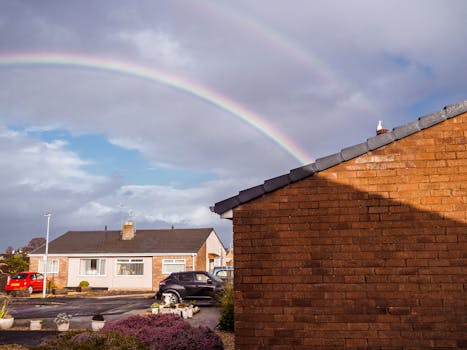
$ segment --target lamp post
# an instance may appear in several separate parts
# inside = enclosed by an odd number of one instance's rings
[[[44,216],[47,217],[47,221],[46,240],[46,245],[44,259],[44,265],[43,263],[44,269],[44,278],[43,287],[42,298],[46,298],[47,278],[47,271],[48,253],[49,233],[50,227],[50,223],[51,213],[44,214]]]

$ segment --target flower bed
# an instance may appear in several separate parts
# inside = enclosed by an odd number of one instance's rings
[[[131,316],[127,318],[106,324],[103,329],[102,332],[114,331],[118,333],[134,336],[147,345],[162,350],[175,350],[180,349],[193,350],[197,349],[210,350],[222,350],[223,346],[221,338],[213,331],[206,327],[192,327],[188,322],[177,316],[173,315],[151,315],[149,316]]]

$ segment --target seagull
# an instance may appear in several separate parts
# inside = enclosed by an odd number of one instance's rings
[[[382,121],[380,120],[378,123],[376,131],[379,131],[383,129],[382,125]]]

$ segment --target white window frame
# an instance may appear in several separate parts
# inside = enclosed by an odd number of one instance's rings
[[[165,274],[169,274],[173,272],[185,272],[186,270],[186,259],[163,259],[162,262],[162,273]],[[167,269],[168,266],[182,265],[183,262],[183,268],[179,270],[177,270]]]
[[[82,276],[105,276],[106,274],[106,259],[98,258],[80,258],[79,261],[79,275]],[[90,261],[92,260],[96,260],[96,270],[92,270],[92,271],[96,271],[96,273],[88,273],[89,270],[87,270],[83,271],[82,265],[84,260],[85,261]]]
[[[144,276],[144,259],[142,258],[128,258],[122,259],[118,258],[120,259],[116,259],[115,268],[116,268],[115,275],[118,276],[126,276],[124,277],[133,276]],[[125,274],[119,273],[119,264],[140,265],[141,265],[141,274]]]
[[[59,272],[59,260],[57,259],[47,259],[47,273],[50,274],[58,274]],[[37,272],[44,274],[44,261],[43,259],[39,259],[38,270]]]

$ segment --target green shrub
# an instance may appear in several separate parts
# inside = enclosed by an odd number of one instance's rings
[[[82,280],[84,281],[82,281],[79,283],[79,287],[89,287],[89,285],[90,285],[88,281]]]
[[[106,332],[106,333],[86,331],[87,332],[79,332],[73,331],[69,332],[63,333],[55,337],[48,339],[38,347],[32,348],[35,350],[148,350],[148,347],[138,340],[135,337],[115,332]]]
[[[234,331],[234,293],[232,285],[226,285],[225,291],[220,300],[222,309],[221,312],[221,317],[219,321],[219,329],[232,332]]]

